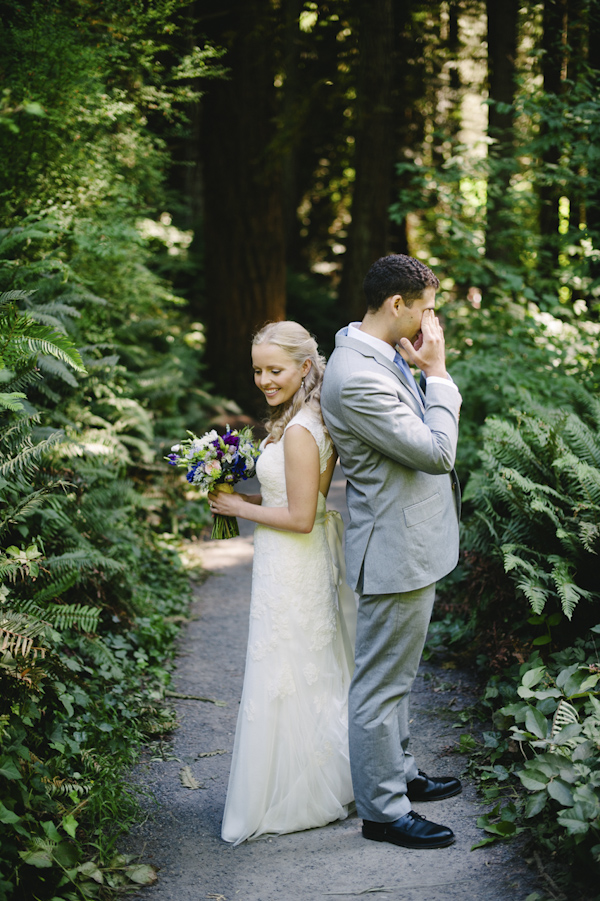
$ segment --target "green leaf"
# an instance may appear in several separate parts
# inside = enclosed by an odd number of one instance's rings
[[[77,845],[72,842],[66,841],[62,841],[54,850],[54,858],[60,865],[66,869],[76,866],[79,860],[79,849]]]
[[[578,785],[574,791],[575,806],[580,810],[583,815],[591,820],[596,818],[600,811],[600,800],[597,794],[590,785]]]
[[[567,785],[560,780],[555,779],[548,784],[547,789],[549,795],[556,801],[564,807],[572,807],[574,803],[573,795]]]
[[[587,681],[588,675],[585,671],[579,670],[567,679],[563,687],[563,690],[567,698],[571,699],[586,691],[586,690],[582,688],[583,684]]]
[[[560,746],[567,743],[580,734],[582,730],[582,725],[579,723],[570,723],[561,729],[552,739],[553,744]]]
[[[577,746],[573,752],[572,757],[573,761],[577,762],[586,760],[593,755],[595,749],[595,745],[590,739]]]
[[[0,822],[8,825],[17,823],[22,819],[17,814],[5,807],[3,803],[0,800]]]
[[[546,672],[546,666],[541,666],[530,670],[525,673],[522,679],[522,684],[528,688],[532,688],[541,681]]]
[[[532,791],[539,791],[546,788],[550,779],[538,770],[530,769],[532,770],[518,771],[517,775],[524,787]]]
[[[545,791],[538,791],[527,798],[525,806],[525,814],[526,818],[532,818],[541,812],[545,807],[548,795]]]
[[[22,780],[22,775],[14,760],[8,757],[3,757],[0,761],[0,775],[7,779],[14,780]]]
[[[562,811],[558,814],[557,821],[566,829],[568,834],[573,835],[582,835],[587,833],[590,827],[587,818],[581,809],[579,805],[575,804],[573,808],[567,811]]]
[[[152,866],[146,865],[133,865],[135,866],[126,867],[125,872],[129,879],[136,884],[145,885],[153,884],[157,878],[157,872]]]
[[[547,737],[548,731],[548,722],[542,713],[535,708],[529,707],[526,714],[525,721],[525,725],[527,730],[538,737],[543,739]]]
[[[63,838],[58,831],[53,821],[49,820],[43,822],[41,824],[45,834],[50,841],[54,843],[59,844]]]
[[[472,851],[485,846],[495,843],[498,839],[497,837],[493,837],[489,836],[491,837],[486,837],[479,842],[471,846],[470,850]]]
[[[100,884],[104,884],[104,876],[102,872],[95,862],[91,861],[87,861],[78,867],[78,872],[90,879],[91,879]]]
[[[29,851],[19,852],[19,855],[25,863],[38,868],[49,868],[53,866],[53,861],[52,856],[48,850],[31,850]]]
[[[62,826],[65,831],[71,838],[75,838],[76,832],[78,826],[78,822],[72,814],[68,814],[62,818]]]

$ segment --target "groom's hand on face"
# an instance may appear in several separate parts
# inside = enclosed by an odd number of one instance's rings
[[[443,331],[438,318],[433,310],[429,309],[423,312],[421,323],[421,330],[416,339],[414,345],[405,337],[400,340],[400,346],[405,351],[410,363],[418,367],[426,377],[433,376],[449,378],[445,365],[445,343]]]

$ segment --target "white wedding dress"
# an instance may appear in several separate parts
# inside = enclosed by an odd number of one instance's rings
[[[236,844],[265,833],[287,833],[324,825],[347,816],[353,795],[349,764],[347,726],[347,697],[352,668],[356,606],[354,596],[343,579],[339,514],[326,512],[325,498],[319,493],[316,521],[310,534],[295,533],[258,525],[255,530],[253,575],[247,660],[222,828],[222,839]],[[264,506],[287,506],[284,464],[284,440],[265,444],[256,466]],[[332,444],[317,413],[305,407],[286,426],[300,424],[312,433],[318,447],[322,473],[332,452]]]

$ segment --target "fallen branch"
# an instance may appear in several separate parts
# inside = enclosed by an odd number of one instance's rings
[[[217,706],[227,706],[227,703],[224,701],[207,697],[188,694],[180,693],[165,689],[165,696],[181,699],[191,700],[195,700],[203,702],[213,703]]]

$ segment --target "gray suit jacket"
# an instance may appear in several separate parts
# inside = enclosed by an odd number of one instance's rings
[[[385,594],[416,590],[436,581],[453,569],[458,561],[460,490],[454,469],[461,398],[455,387],[434,382],[428,385],[426,394],[418,398],[397,366],[365,342],[347,337],[345,328],[336,334],[336,346],[327,365],[321,396],[323,417],[338,452],[347,483],[347,500],[351,520],[346,536],[347,581],[355,591],[362,571],[362,593],[367,594]]]

